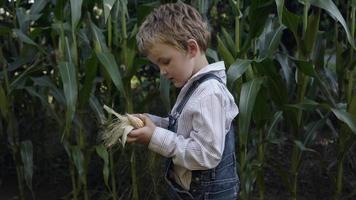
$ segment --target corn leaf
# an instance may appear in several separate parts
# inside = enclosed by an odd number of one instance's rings
[[[72,30],[75,30],[79,22],[81,17],[81,13],[82,3],[83,0],[70,0],[71,8],[71,16],[72,26]]]
[[[227,72],[227,80],[229,84],[230,88],[236,80],[243,75],[248,68],[252,62],[252,60],[242,59],[237,59],[229,68]]]
[[[290,31],[292,31],[293,34],[297,42],[298,43],[300,39],[299,36],[298,31],[298,27],[301,25],[302,21],[302,17],[295,14],[291,12],[286,8],[284,7],[283,13],[283,17],[282,22],[283,20],[283,25],[287,26]]]
[[[33,15],[39,14],[45,7],[49,1],[50,0],[35,0],[30,9],[30,14]]]
[[[114,57],[110,52],[96,52],[96,54],[100,62],[104,67],[107,72],[111,78],[114,84],[119,91],[119,92],[125,96],[126,94],[123,84],[120,71],[119,70],[118,66]]]
[[[318,10],[319,11],[315,14],[317,15],[310,15],[308,18],[308,24],[304,39],[303,40],[303,45],[304,49],[303,50],[305,55],[309,56],[312,51],[313,51],[316,40],[316,37],[319,30],[320,15],[320,11]]]
[[[222,28],[222,32],[226,43],[227,47],[233,56],[234,57],[238,56],[237,55],[237,50],[235,46],[235,44],[232,38],[225,28]]]
[[[240,144],[241,144],[246,147],[249,133],[249,128],[252,114],[256,98],[259,91],[263,82],[263,79],[255,78],[257,79],[252,79],[251,81],[247,82],[242,85],[239,103],[239,110],[240,108],[239,117],[239,132]]]
[[[109,50],[106,44],[106,41],[104,36],[101,30],[92,22],[90,22],[90,25],[93,39],[95,52],[108,52]]]
[[[286,54],[279,54],[279,52],[276,56],[276,60],[279,62],[282,72],[283,72],[284,80],[286,80],[287,84],[287,88],[291,85],[292,77],[293,77],[292,72],[292,67],[290,65],[288,57]]]
[[[283,22],[283,16],[284,4],[284,0],[275,0],[277,8],[278,18],[279,18],[279,22],[282,26]]]
[[[325,10],[332,17],[340,23],[344,29],[347,36],[347,38],[349,42],[353,48],[356,48],[355,44],[354,39],[353,39],[346,22],[343,17],[339,10],[332,0],[309,0],[310,4],[314,6],[319,7]]]
[[[217,34],[218,47],[218,51],[221,56],[226,63],[226,66],[229,67],[234,61],[235,60],[231,53],[229,51],[224,44],[220,37]]]
[[[105,19],[105,23],[107,23],[107,21],[110,15],[110,13],[112,9],[114,4],[117,0],[103,0],[104,14]]]
[[[209,47],[206,51],[206,53],[207,57],[211,58],[214,62],[218,62],[219,60],[219,59],[218,55],[216,51],[210,48]]]
[[[7,109],[9,109],[7,97],[6,98],[5,92],[1,84],[0,87],[0,110],[2,115],[4,119],[7,119],[8,118],[8,114],[9,110]]]
[[[29,67],[24,71],[10,83],[9,89],[8,93],[11,94],[15,89],[19,89],[23,88],[24,84],[24,83],[28,78],[30,73],[35,70],[39,68],[37,67],[39,66],[33,65]]]
[[[316,152],[316,151],[310,148],[307,148],[301,141],[297,140],[294,141],[294,142],[296,145],[302,152],[307,151],[312,152]]]
[[[60,91],[58,87],[54,84],[48,76],[43,76],[39,77],[31,77],[31,79],[34,83],[34,85],[40,86],[43,88],[48,88],[49,90],[49,94],[53,95],[53,96],[56,100],[56,101],[62,105],[65,105],[66,103],[65,96],[64,98],[63,92]]]
[[[349,113],[343,110],[335,108],[332,108],[331,110],[339,120],[347,124],[348,126],[355,135],[356,133],[356,122],[354,117]]]
[[[100,123],[100,124],[104,124],[106,120],[105,114],[104,114],[102,105],[99,102],[97,98],[93,95],[92,94],[89,100],[89,104],[91,108],[95,114],[97,118]]]
[[[249,24],[250,28],[249,32],[251,39],[255,38],[259,36],[263,30],[265,26],[266,20],[270,17],[268,17],[273,8],[274,10],[274,6],[273,1],[267,0],[255,0],[251,2],[249,9],[248,17],[250,22],[254,22]]]
[[[314,65],[309,61],[296,60],[295,62],[296,62],[298,69],[304,73],[305,74],[312,77],[316,77],[316,75],[317,77],[316,72],[314,68]]]
[[[62,81],[64,94],[66,100],[67,112],[67,123],[71,123],[74,117],[76,106],[78,94],[78,90],[76,76],[76,72],[75,67],[73,63],[67,62],[60,62],[59,65],[58,65]]]
[[[21,158],[24,168],[23,167],[24,173],[24,177],[27,185],[30,190],[32,191],[32,187],[33,169],[33,149],[32,142],[28,140],[24,141],[22,141],[20,145]]]
[[[95,53],[91,53],[93,54],[86,60],[84,64],[85,70],[85,80],[83,85],[79,93],[79,103],[80,107],[83,107],[87,103],[95,85],[94,79],[95,81],[98,66],[98,62]]]
[[[311,145],[314,140],[315,140],[316,136],[316,135],[320,129],[321,129],[326,126],[325,125],[328,119],[329,115],[329,112],[328,114],[322,117],[323,118],[317,121],[318,122],[313,122],[307,125],[306,128],[306,136],[303,142],[305,146],[307,146]]]
[[[22,30],[17,29],[13,29],[13,31],[22,42],[32,45],[37,46],[37,44],[30,38],[21,31]]]
[[[79,146],[74,146],[71,148],[73,161],[76,167],[80,180],[84,183],[86,182],[86,175],[85,170],[86,172],[84,165],[85,167],[84,160],[84,156]]]
[[[315,111],[317,109],[322,107],[318,102],[308,99],[304,99],[301,103],[295,104],[287,104],[284,106],[288,107],[295,108],[307,111]]]
[[[268,137],[266,137],[269,141],[274,140],[274,134],[276,131],[277,126],[279,122],[283,119],[283,113],[282,111],[278,111],[275,113],[274,114],[272,118],[272,121],[268,129],[267,136]]]
[[[272,19],[269,19],[266,24],[264,30],[260,36],[258,40],[258,44],[257,45],[260,52],[259,53],[257,61],[259,62],[270,56],[275,52],[278,47],[279,46],[283,31],[286,27],[284,25],[280,25],[276,28],[274,27],[274,23]]]
[[[102,158],[104,162],[103,169],[103,176],[105,185],[109,188],[110,188],[109,183],[109,155],[107,149],[102,145],[98,145],[100,146],[96,146],[96,151],[98,155]]]
[[[16,15],[19,26],[19,27],[21,31],[26,33],[28,31],[31,19],[31,17],[29,13],[27,13],[25,9],[21,7],[20,8],[16,8]]]

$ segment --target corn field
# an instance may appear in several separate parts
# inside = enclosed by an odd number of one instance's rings
[[[72,199],[77,200],[166,199],[163,177],[163,159],[158,155],[148,151],[146,147],[134,144],[106,149],[98,138],[101,130],[114,117],[103,110],[103,105],[108,105],[120,113],[150,113],[166,117],[179,91],[160,75],[158,70],[148,60],[138,53],[135,37],[139,26],[150,11],[161,4],[175,1],[122,0],[0,0],[0,199]],[[328,199],[339,200],[356,199],[356,0],[186,0],[185,2],[196,7],[209,24],[212,34],[211,46],[206,53],[210,62],[224,60],[227,68],[228,86],[239,107],[240,112],[234,123],[236,134],[236,152],[241,185],[239,196],[240,200],[259,199]]]

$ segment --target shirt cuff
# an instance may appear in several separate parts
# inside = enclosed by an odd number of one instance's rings
[[[153,134],[152,135],[149,145],[148,144],[148,149],[157,153],[165,157],[171,157],[173,156],[169,149],[166,147],[168,147],[171,149],[173,149],[172,145],[171,147],[170,145],[175,133],[172,132],[166,129],[164,129],[160,127],[156,127]]]

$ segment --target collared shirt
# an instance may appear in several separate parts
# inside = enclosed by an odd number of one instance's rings
[[[148,148],[153,151],[163,156],[172,158],[174,175],[175,181],[184,188],[189,190],[191,179],[191,170],[204,170],[211,169],[217,166],[221,159],[224,150],[225,140],[225,134],[229,131],[232,121],[238,113],[238,108],[231,93],[227,90],[226,86],[213,78],[200,84],[188,101],[183,109],[178,121],[177,133],[167,130],[168,124],[168,118],[162,118],[152,115],[149,116],[157,126],[153,134],[150,142]],[[191,77],[183,87],[178,95],[177,100],[172,110],[172,114],[192,83],[194,81],[200,78],[203,74],[212,73],[218,76],[226,85],[226,76],[224,62],[218,62],[206,66]]]

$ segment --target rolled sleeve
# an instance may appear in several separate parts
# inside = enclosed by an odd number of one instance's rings
[[[156,126],[158,126],[162,128],[167,128],[169,123],[169,122],[168,118],[163,118],[155,115],[149,114],[147,114],[148,116]]]

